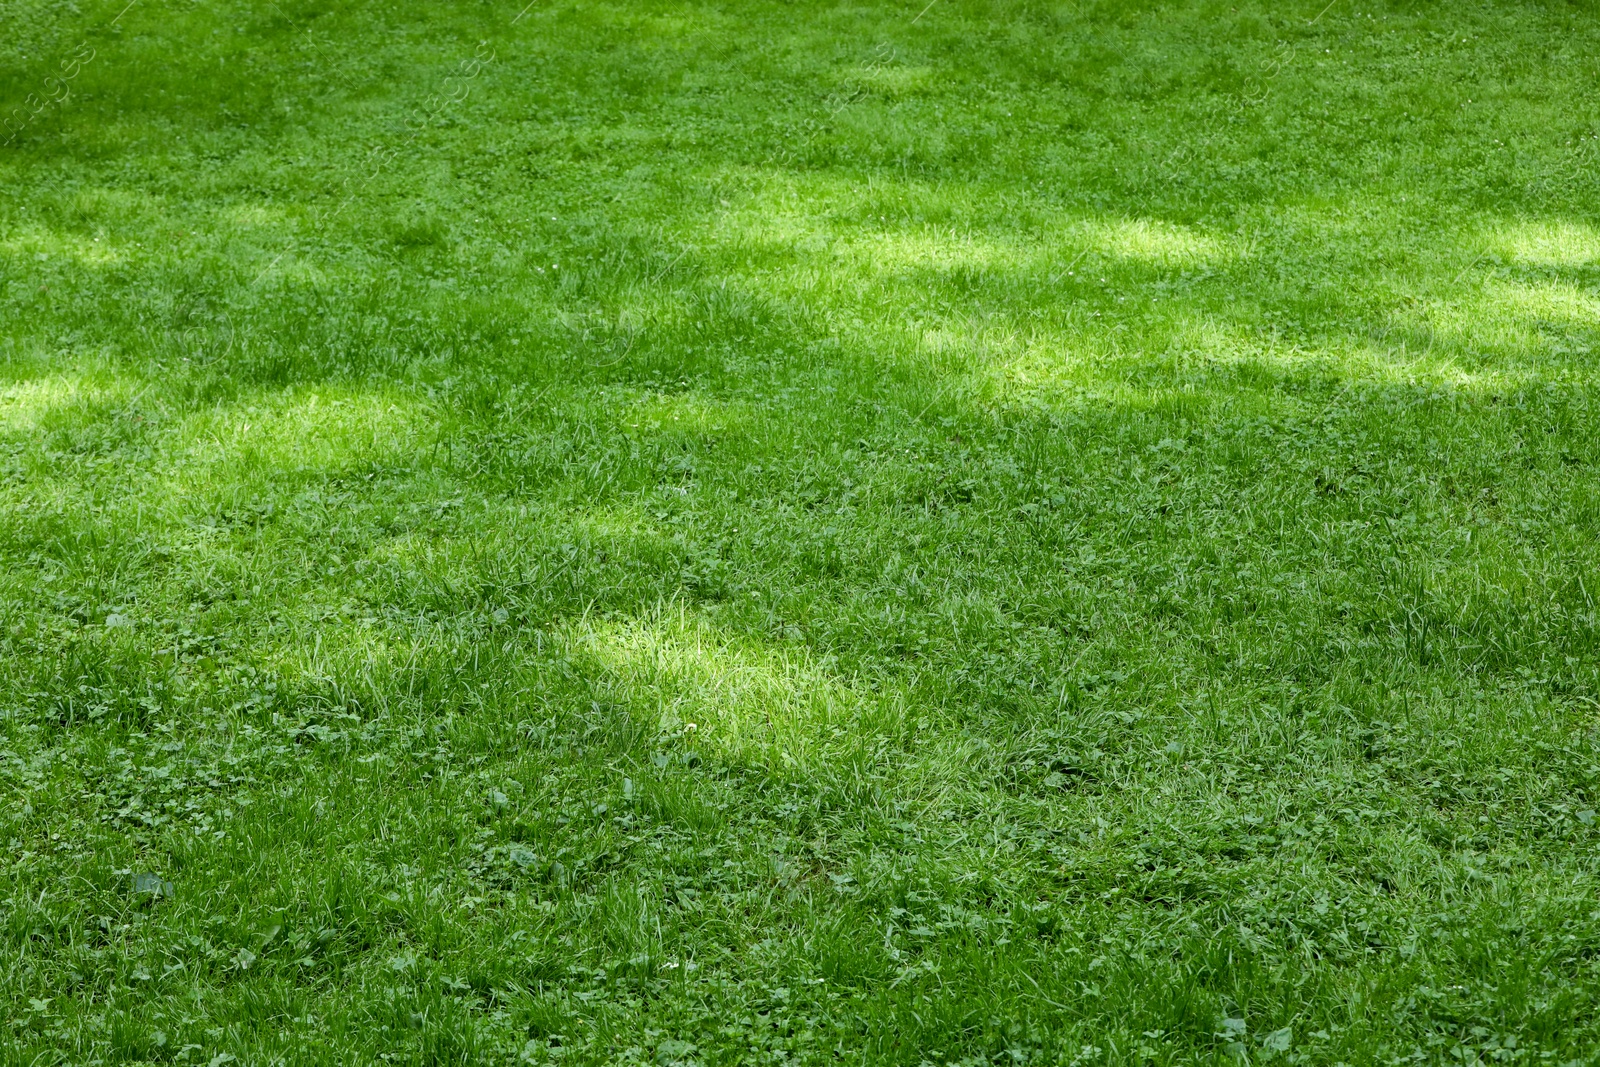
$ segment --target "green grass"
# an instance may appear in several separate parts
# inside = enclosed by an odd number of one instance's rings
[[[0,102],[20,132],[0,153],[0,842],[0,1063],[383,1063],[1584,1064],[1600,1062],[1600,166],[1600,22],[1587,2],[1295,2],[589,2],[392,4],[165,0],[3,0]]]

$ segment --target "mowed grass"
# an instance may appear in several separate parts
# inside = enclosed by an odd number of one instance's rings
[[[5,2],[0,97],[20,131],[0,153],[0,978],[3,1063],[1314,1064],[1594,1063],[1600,1046],[1599,652],[1600,26],[1591,3],[740,2],[364,2]]]

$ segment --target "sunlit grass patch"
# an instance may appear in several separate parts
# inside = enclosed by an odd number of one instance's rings
[[[1127,219],[1117,221],[1093,220],[1080,225],[1091,244],[1101,251],[1115,257],[1164,268],[1188,268],[1219,263],[1230,251],[1228,243],[1215,236],[1196,232],[1191,228],[1149,219]]]
[[[437,412],[428,404],[401,392],[331,389],[246,398],[218,410],[194,413],[173,429],[173,466],[193,486],[245,481],[267,471],[325,472],[398,462],[438,427]]]
[[[970,234],[952,233],[925,230],[921,233],[887,233],[867,241],[857,254],[865,267],[875,272],[892,273],[914,267],[943,271],[963,270],[974,271],[1017,269],[1021,255],[1031,255],[1032,251]]]
[[[105,396],[93,384],[77,377],[52,376],[10,382],[0,389],[0,433],[22,435],[40,432],[49,424],[62,418],[74,408],[80,409]]]
[[[936,84],[937,72],[931,65],[895,63],[890,55],[887,62],[869,62],[862,68],[851,73],[850,80],[882,94],[891,99],[914,95],[931,89]]]
[[[30,259],[39,264],[50,265],[70,264],[74,266],[95,269],[126,263],[127,253],[120,243],[103,236],[40,230],[11,234],[0,245],[0,254],[18,260]]]
[[[766,765],[796,775],[829,774],[829,767],[896,738],[881,736],[882,728],[903,719],[903,711],[886,711],[880,704],[891,697],[858,694],[814,664],[802,648],[781,646],[761,649],[712,630],[679,611],[666,610],[657,621],[579,631],[575,636],[578,646],[603,669],[602,687],[644,720],[643,728],[690,736],[725,760]]]
[[[1579,268],[1591,266],[1600,258],[1600,233],[1593,226],[1576,220],[1556,219],[1529,219],[1500,225],[1489,231],[1487,244],[1500,256],[1513,263],[1532,266],[1564,268]]]
[[[1522,280],[1491,275],[1477,278],[1458,291],[1409,310],[1406,317],[1426,331],[1426,335],[1448,359],[1474,373],[1500,375],[1521,373],[1531,376],[1566,364],[1572,356],[1582,357],[1597,341],[1597,326],[1600,322],[1600,301],[1585,289],[1566,280]]]

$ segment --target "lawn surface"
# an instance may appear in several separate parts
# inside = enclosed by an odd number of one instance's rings
[[[3,0],[0,177],[0,867],[0,1063],[780,1064],[1594,1063],[1600,1046],[1600,78],[1600,18],[1587,2],[984,3],[482,2]]]

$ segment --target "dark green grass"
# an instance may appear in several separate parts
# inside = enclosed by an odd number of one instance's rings
[[[33,111],[64,57],[93,55],[0,154],[0,1050],[4,1063],[940,1063],[1053,1064],[1598,1062],[1600,995],[1597,465],[1600,460],[1600,23],[1589,3],[1042,4],[542,4],[186,3],[27,3],[1,5],[0,103]]]

